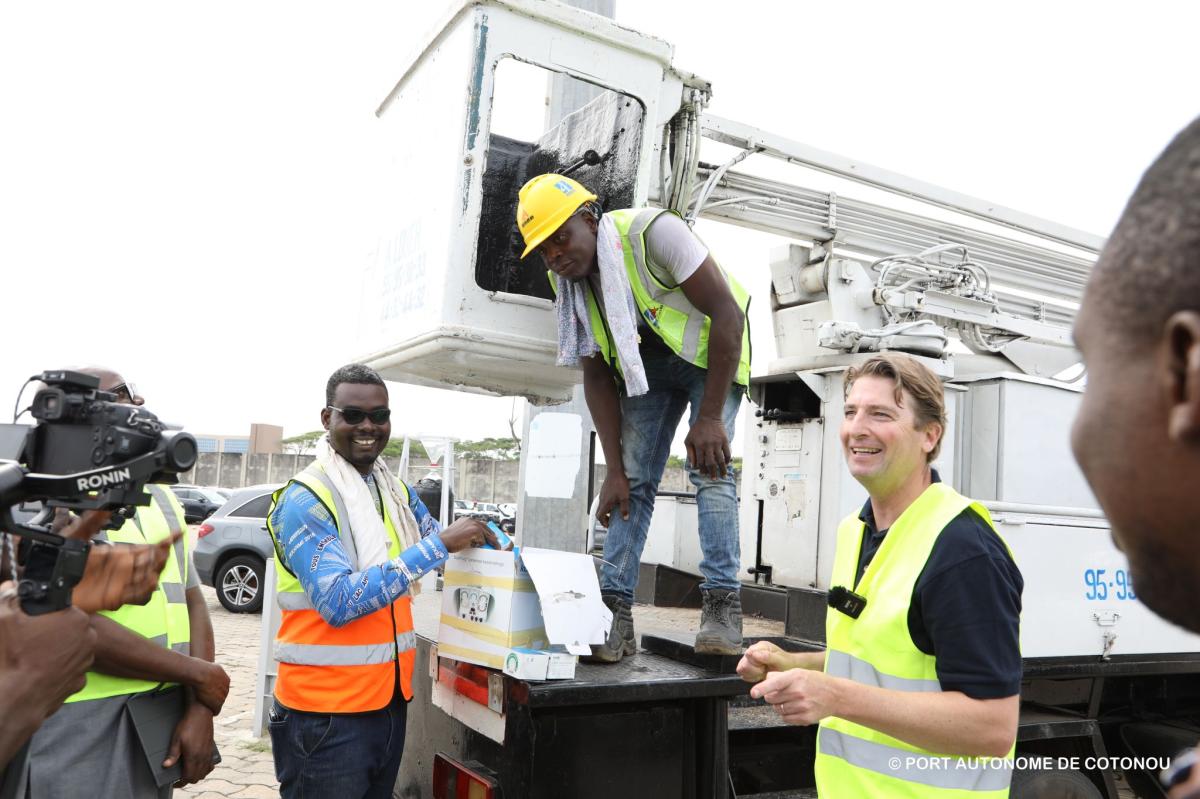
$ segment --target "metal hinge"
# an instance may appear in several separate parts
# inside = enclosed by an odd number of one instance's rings
[[[488,674],[488,707],[493,711],[500,714],[504,713],[504,675],[497,673]]]

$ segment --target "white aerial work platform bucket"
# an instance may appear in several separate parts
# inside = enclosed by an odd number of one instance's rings
[[[358,353],[388,380],[528,397],[537,402],[567,400],[580,373],[555,366],[556,337],[550,288],[538,256],[521,261],[515,215],[517,190],[527,179],[547,171],[562,171],[594,149],[602,163],[582,167],[572,175],[597,193],[605,209],[628,207],[645,201],[662,124],[678,111],[681,97],[700,81],[675,74],[670,67],[672,48],[667,43],[618,26],[609,19],[555,3],[525,0],[462,3],[422,50],[377,111],[384,139],[380,167],[379,241],[363,275]],[[505,63],[534,66],[597,87],[595,99],[527,140],[497,134],[493,122],[497,69]]]

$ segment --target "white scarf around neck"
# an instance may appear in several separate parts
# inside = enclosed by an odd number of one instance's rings
[[[350,565],[359,571],[388,561],[388,535],[383,519],[379,516],[375,502],[364,476],[332,448],[327,433],[317,442],[315,456],[341,497],[350,518],[342,521],[344,532],[348,526],[359,561]],[[403,491],[396,477],[388,471],[381,460],[377,459],[372,466],[371,474],[378,488],[386,512],[393,521],[401,540],[402,549],[416,544],[421,539],[416,522],[408,505],[403,498]]]

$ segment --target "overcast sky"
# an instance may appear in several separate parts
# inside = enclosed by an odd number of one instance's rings
[[[378,236],[362,206],[372,169],[368,147],[377,105],[449,5],[441,0],[331,3],[215,2],[7,3],[0,12],[0,105],[5,140],[0,147],[0,267],[5,291],[0,399],[9,402],[24,378],[41,369],[91,362],[110,364],[138,383],[152,410],[199,433],[244,434],[252,421],[282,424],[288,436],[316,428],[327,374],[357,354],[351,334],[360,293],[353,277]],[[673,43],[676,65],[713,81],[712,112],[820,147],[1099,234],[1107,234],[1142,171],[1175,133],[1200,111],[1195,41],[1200,6],[1175,3],[799,3],[617,0],[617,21]],[[393,385],[396,430],[448,432],[463,438],[507,435],[511,401]],[[767,305],[766,253],[774,240],[701,222],[700,234]],[[756,320],[756,370],[770,358],[768,321]]]

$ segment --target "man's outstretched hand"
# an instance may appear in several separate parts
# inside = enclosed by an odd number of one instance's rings
[[[182,536],[181,532],[169,538],[152,545],[93,545],[89,554],[83,578],[73,591],[72,604],[84,612],[95,612],[101,610],[115,610],[126,604],[143,605],[149,600],[158,584],[159,576],[169,556],[171,548]],[[52,528],[65,538],[91,541],[110,519],[110,512],[92,510],[74,518],[61,508],[52,522]]]
[[[481,547],[486,544],[495,549],[511,549],[512,543],[502,548],[495,535],[483,522],[476,518],[462,517],[441,531],[440,536],[442,543],[451,554],[468,548]]]
[[[87,613],[102,610],[115,610],[126,604],[143,605],[151,598],[174,543],[183,536],[181,532],[155,544],[139,545],[122,544],[93,546],[89,556],[83,578],[73,591],[72,603]]]

